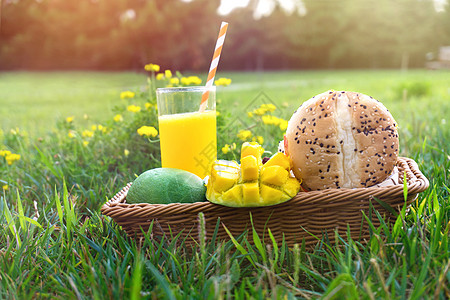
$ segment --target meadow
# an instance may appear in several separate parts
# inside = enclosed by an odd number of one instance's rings
[[[0,298],[74,298],[189,299],[306,298],[340,299],[344,296],[351,298],[380,299],[430,298],[445,299],[450,297],[450,249],[449,245],[450,215],[449,185],[450,181],[450,72],[422,70],[363,70],[329,71],[261,72],[221,72],[218,77],[232,78],[231,85],[217,87],[218,129],[218,157],[231,160],[239,156],[239,146],[243,141],[240,130],[250,130],[248,140],[261,138],[267,153],[274,152],[283,136],[283,125],[302,102],[317,94],[331,89],[360,91],[385,103],[399,124],[400,155],[413,158],[430,182],[430,188],[419,196],[406,215],[399,215],[403,225],[398,234],[392,234],[392,224],[382,222],[382,226],[373,230],[370,240],[362,241],[346,236],[336,236],[337,245],[322,240],[312,249],[301,247],[288,248],[285,244],[256,246],[247,241],[253,237],[237,236],[237,245],[230,240],[201,243],[193,248],[164,239],[156,240],[146,239],[141,246],[128,237],[111,219],[100,214],[100,206],[142,171],[160,166],[157,136],[138,135],[137,129],[144,125],[158,127],[154,95],[149,87],[146,73],[58,72],[0,72],[0,187]],[[280,121],[275,124],[266,124],[260,116],[247,114],[266,103],[273,103],[277,109],[269,113]],[[165,86],[170,81],[152,81]]]

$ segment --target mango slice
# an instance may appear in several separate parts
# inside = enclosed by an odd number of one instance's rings
[[[291,173],[292,163],[289,157],[283,153],[279,152],[275,154],[263,165],[261,157],[265,150],[257,143],[253,142],[246,142],[242,145],[241,152],[241,163],[240,167],[235,161],[231,161],[217,160],[212,166],[207,185],[207,191],[206,196],[208,200],[214,203],[234,207],[249,207],[275,205],[289,200],[297,194],[300,188],[300,183]]]

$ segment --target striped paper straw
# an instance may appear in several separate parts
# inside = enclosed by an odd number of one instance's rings
[[[221,25],[213,56],[208,75],[206,85],[206,91],[202,94],[202,98],[200,106],[200,110],[202,113],[205,109],[209,95],[209,88],[213,86],[214,79],[219,61],[221,52],[224,42],[228,25],[228,22],[222,22]]]

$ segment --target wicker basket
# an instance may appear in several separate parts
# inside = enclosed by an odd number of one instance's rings
[[[372,215],[372,221],[375,226],[379,225],[378,218],[370,210],[371,204],[382,216],[386,216],[388,220],[391,215],[390,211],[381,202],[390,206],[396,211],[404,205],[403,184],[403,175],[406,171],[408,192],[407,203],[411,204],[419,193],[427,189],[429,185],[427,178],[422,174],[413,160],[408,158],[399,158],[397,165],[399,173],[399,183],[385,187],[375,187],[351,189],[333,189],[320,191],[300,192],[292,199],[284,203],[267,207],[245,208],[232,208],[214,204],[209,202],[160,204],[126,204],[126,196],[131,183],[126,186],[101,208],[102,214],[110,217],[127,232],[130,237],[142,237],[153,221],[152,236],[159,236],[165,234],[169,237],[181,233],[181,237],[186,239],[187,244],[195,242],[198,236],[198,213],[203,212],[206,223],[206,239],[211,238],[219,218],[221,224],[217,235],[219,239],[230,239],[223,225],[236,237],[251,228],[250,213],[256,231],[268,241],[267,227],[270,229],[277,242],[282,242],[283,236],[288,245],[299,243],[304,239],[307,245],[315,244],[318,240],[313,235],[320,238],[326,233],[331,235],[335,229],[341,234],[345,234],[348,225],[353,238],[365,240],[369,235],[369,225],[363,217],[362,210],[367,216]]]

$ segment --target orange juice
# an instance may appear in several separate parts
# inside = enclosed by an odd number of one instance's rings
[[[216,115],[216,111],[210,110],[211,111],[183,113],[159,116],[159,127],[161,154],[162,167],[176,168],[185,170],[194,173],[203,179],[208,172],[210,164],[217,159]]]

